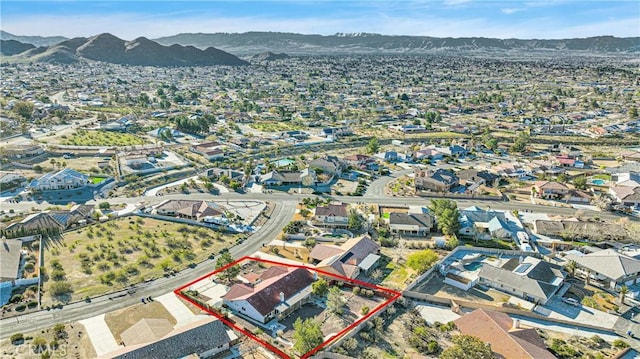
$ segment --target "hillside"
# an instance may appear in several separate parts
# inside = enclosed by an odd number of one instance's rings
[[[216,33],[212,34],[196,33],[188,33],[155,39],[158,43],[166,45],[177,44],[194,46],[200,48],[212,46],[239,54],[247,55],[265,51],[284,52],[292,54],[330,53],[422,53],[431,51],[448,50],[478,51],[485,50],[526,50],[612,52],[640,52],[640,37],[628,38],[618,38],[610,36],[604,36],[576,39],[544,40],[499,39],[487,38],[441,38],[421,36],[394,36],[364,33],[352,34],[340,33],[328,36],[270,32],[248,32],[246,33]]]
[[[40,46],[48,46],[59,43],[63,41],[67,40],[67,38],[60,36],[51,36],[47,37],[39,36],[21,36],[12,34],[5,31],[0,30],[0,40],[14,40],[23,43],[27,44],[31,44],[37,47]]]
[[[0,40],[0,54],[7,56],[18,54],[31,49],[35,48],[35,45],[23,43],[15,40]]]
[[[268,51],[267,52],[263,52],[250,57],[250,60],[255,62],[270,61],[280,60],[289,58],[290,57],[286,53],[282,53],[276,54],[272,52]]]
[[[228,65],[232,66],[247,65],[248,63],[229,53],[210,47],[203,50],[190,46],[173,45],[169,46],[164,46],[143,37],[138,38],[132,41],[126,41],[107,33],[87,38],[76,38],[68,40],[46,47],[32,48],[9,58],[9,60],[57,63],[71,63],[88,60],[127,65],[156,66],[195,66]]]

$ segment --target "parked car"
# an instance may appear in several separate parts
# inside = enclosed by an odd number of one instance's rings
[[[578,307],[580,304],[577,299],[571,298],[565,298],[561,299],[567,304]]]

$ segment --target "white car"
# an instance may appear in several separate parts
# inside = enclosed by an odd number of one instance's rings
[[[563,298],[562,301],[570,305],[578,307],[580,304],[576,299],[572,298]]]

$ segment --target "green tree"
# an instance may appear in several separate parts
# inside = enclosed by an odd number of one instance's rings
[[[230,280],[234,278],[239,274],[241,269],[239,265],[234,265],[219,273],[220,277],[225,280]],[[217,270],[226,266],[234,261],[233,257],[231,256],[229,252],[225,252],[218,257],[216,261],[216,267],[215,265],[216,270]]]
[[[364,227],[364,219],[355,209],[351,209],[349,213],[348,219],[348,223],[347,225],[349,230],[355,232],[361,232]]]
[[[566,266],[566,268],[573,277],[575,274],[575,272],[577,268],[577,262],[574,260],[570,260]]]
[[[12,344],[16,345],[22,343],[24,339],[24,335],[21,333],[16,333],[12,335],[11,334],[10,340]]]
[[[366,147],[366,149],[367,153],[371,154],[375,154],[376,153],[380,150],[380,146],[377,138],[375,137],[374,137],[370,139]]]
[[[529,142],[530,137],[528,133],[523,131],[524,132],[519,132],[514,142],[510,148],[511,152],[523,152],[526,148],[526,147]]]
[[[338,286],[334,286],[329,288],[327,296],[327,309],[334,313],[340,314],[342,311],[342,307],[344,306],[345,302],[344,296],[342,291]]]
[[[635,119],[639,117],[638,110],[636,107],[630,107],[628,111],[628,115],[630,119]]]
[[[620,298],[620,303],[624,305],[625,303],[625,297],[626,295],[629,291],[628,287],[626,285],[622,285],[620,288],[619,292]]]
[[[99,204],[99,208],[102,210],[109,210],[110,208],[110,203],[105,201],[106,202],[102,202]]]
[[[452,338],[454,345],[444,350],[439,357],[441,359],[485,359],[494,358],[489,342],[488,344],[475,337],[467,335],[459,335]]]
[[[312,284],[312,293],[317,296],[320,297],[324,297],[327,293],[329,289],[329,285],[327,281],[323,278],[321,278],[317,280]]]
[[[432,249],[426,249],[419,252],[414,253],[410,254],[407,258],[407,265],[414,270],[420,274],[423,273],[431,267],[438,259],[438,255]]]
[[[459,213],[456,202],[448,199],[433,199],[428,207],[436,217],[438,222],[438,226],[444,235],[451,235],[457,233],[460,228],[459,217]]]
[[[578,189],[584,190],[585,189],[586,189],[587,180],[585,176],[578,176],[580,177],[576,177],[573,181],[574,186]]]
[[[315,247],[316,245],[316,239],[313,237],[308,237],[304,240],[303,245],[304,247],[308,249],[311,249]]]
[[[322,332],[320,323],[310,318],[303,320],[299,317],[293,324],[294,331],[293,336],[294,345],[293,349],[301,355],[307,353],[316,347],[322,344],[324,336]]]
[[[34,104],[30,102],[22,101],[16,103],[13,107],[13,111],[17,114],[25,119],[30,119],[32,114],[34,110]]]

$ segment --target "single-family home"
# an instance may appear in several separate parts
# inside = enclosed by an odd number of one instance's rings
[[[210,142],[203,143],[192,146],[190,150],[203,156],[209,160],[214,161],[225,157],[227,153],[227,147],[216,141],[212,141]]]
[[[391,233],[406,236],[415,236],[424,237],[431,231],[434,226],[434,220],[433,216],[427,213],[405,213],[393,212],[389,214],[389,227]]]
[[[367,274],[375,267],[380,256],[377,255],[380,245],[366,236],[351,238],[340,246],[321,244],[317,244],[310,253],[309,257],[318,269],[334,274],[351,278],[356,278],[361,272]]]
[[[424,148],[426,149],[421,149],[414,152],[413,157],[416,160],[427,160],[438,161],[443,159],[445,155],[441,152],[433,148]]]
[[[291,185],[306,186],[306,187],[315,185],[317,181],[317,177],[315,171],[310,168],[306,168],[298,172],[290,172],[272,171],[260,176],[259,180],[262,185],[267,186],[282,186]]]
[[[343,159],[348,165],[358,169],[365,169],[369,163],[374,163],[376,159],[372,157],[367,155],[360,154],[356,154],[354,155],[349,155],[344,157]]]
[[[324,206],[317,206],[314,213],[313,220],[314,224],[319,226],[326,227],[339,227],[346,228],[348,225],[348,216],[347,205],[343,203],[331,203]]]
[[[335,156],[326,155],[324,156],[313,160],[309,162],[308,167],[314,169],[318,169],[325,173],[332,175],[340,175],[346,168],[345,163],[339,158]]]
[[[5,234],[12,236],[16,236],[47,233],[52,234],[58,233],[71,227],[86,224],[93,220],[94,207],[91,205],[77,205],[68,210],[56,210],[39,212],[25,217],[22,221],[11,224],[5,228]]]
[[[415,170],[415,186],[416,190],[423,190],[437,192],[441,192],[448,193],[455,187],[459,185],[459,179],[452,171],[440,168],[436,170],[426,169],[428,170],[418,169]]]
[[[617,186],[630,187],[635,188],[640,187],[640,173],[636,172],[624,172],[620,173],[612,174],[611,179],[615,184]]]
[[[395,151],[384,151],[386,152],[381,152],[374,155],[375,157],[383,160],[387,162],[394,162],[398,161],[399,157],[398,153]]]
[[[508,220],[503,212],[490,210],[485,210],[472,206],[459,211],[460,234],[473,237],[476,239],[489,240],[493,238],[508,239],[512,239],[514,235],[508,224]]]
[[[225,217],[226,209],[214,202],[194,200],[168,200],[159,204],[153,209],[153,213],[160,215],[178,217],[198,221],[203,221],[205,217]]]
[[[88,175],[81,173],[70,168],[65,168],[56,172],[48,173],[37,179],[32,181],[29,186],[32,191],[65,190],[80,188],[90,184],[89,177]]]
[[[479,170],[472,168],[468,169],[462,170],[455,173],[462,183],[463,180],[468,183],[475,184],[479,183],[491,187],[501,178],[497,175],[489,172],[485,170]]]
[[[19,159],[30,158],[38,156],[44,154],[44,150],[42,146],[34,143],[35,144],[26,144],[12,145],[4,147],[4,155],[9,159]]]
[[[477,309],[472,312],[464,315],[454,321],[458,330],[463,334],[479,338],[482,341],[490,344],[492,350],[496,357],[500,358],[537,359],[553,359],[556,357],[552,353],[547,350],[544,341],[533,327],[525,329],[520,328],[518,319],[513,319],[506,313],[492,311],[481,309]]]
[[[297,267],[272,266],[264,272],[252,283],[235,283],[222,298],[223,304],[238,314],[252,319],[261,323],[266,323],[277,317],[284,317],[307,301],[311,293],[311,286],[318,276],[305,268]]]
[[[640,260],[631,257],[621,253],[613,249],[606,249],[587,254],[577,253],[571,253],[566,256],[566,259],[575,261],[581,273],[602,282],[613,290],[618,290],[621,285],[633,285],[640,282]]]
[[[547,199],[561,199],[565,197],[569,192],[569,188],[562,183],[557,182],[553,181],[536,181],[532,189],[536,197]]]
[[[18,278],[18,273],[21,260],[22,246],[22,240],[18,239],[9,239],[3,238],[0,247],[0,282],[12,281]]]
[[[290,131],[282,132],[280,135],[281,138],[286,139],[284,140],[289,139],[297,141],[304,141],[309,138],[309,134],[303,131],[297,130],[292,130]]]
[[[8,190],[12,190],[20,186],[26,181],[26,177],[23,176],[17,173],[13,172],[0,171],[0,192]]]
[[[219,320],[211,316],[197,316],[195,320],[187,324],[173,328],[170,322],[164,319],[143,318],[121,334],[121,338],[125,346],[100,356],[97,358],[128,359],[169,358],[210,358],[226,351],[238,341],[238,337],[232,330]]]
[[[611,186],[608,191],[612,196],[616,202],[622,205],[630,207],[640,207],[640,187],[635,188],[626,186]]]
[[[571,189],[568,193],[565,198],[568,203],[587,204],[589,204],[592,198],[591,194],[585,191],[575,189]]]
[[[559,265],[553,264],[534,257],[528,256],[529,257],[512,258],[499,267],[488,265],[482,266],[478,274],[479,280],[479,284],[485,285],[506,293],[517,296],[528,301],[544,305],[557,292],[564,282],[565,274]]]

